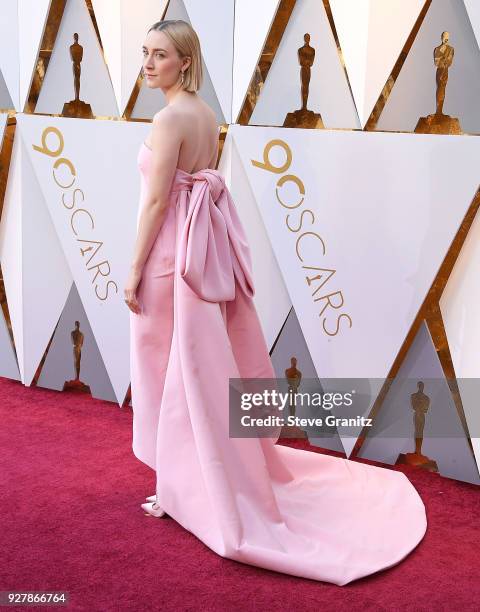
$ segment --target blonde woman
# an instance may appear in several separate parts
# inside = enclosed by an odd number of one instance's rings
[[[253,300],[252,264],[246,236],[225,181],[216,169],[218,132],[215,115],[197,93],[202,83],[202,62],[198,36],[187,22],[168,20],[154,24],[145,37],[143,69],[148,87],[162,89],[167,103],[153,118],[151,132],[140,148],[138,160],[142,180],[137,235],[130,274],[125,287],[125,302],[130,309],[131,335],[131,376],[134,455],[156,471],[156,494],[141,507],[155,517],[170,516],[219,555],[272,570],[342,585],[400,562],[419,542],[426,531],[425,509],[419,495],[403,473],[327,455],[277,445],[271,437],[229,437],[229,378],[274,379],[275,375]]]

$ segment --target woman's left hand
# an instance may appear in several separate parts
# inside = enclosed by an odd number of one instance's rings
[[[140,305],[137,299],[136,295],[136,291],[139,284],[142,276],[142,272],[132,267],[124,290],[124,296],[125,302],[131,311],[136,314],[140,314],[141,310]]]

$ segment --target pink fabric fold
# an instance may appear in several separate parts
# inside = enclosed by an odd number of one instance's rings
[[[353,580],[391,566],[403,559],[423,538],[427,525],[424,504],[413,486],[403,473],[336,457],[280,446],[271,438],[229,438],[229,378],[276,378],[253,299],[254,292],[251,258],[246,235],[223,177],[216,170],[206,169],[191,175],[178,169],[172,185],[169,215],[150,254],[138,294],[144,314],[131,314],[131,355],[133,424],[133,450],[136,456],[156,470],[157,501],[171,517],[222,557],[293,575],[343,585]],[[143,149],[138,159],[144,178],[148,182],[149,154]]]
[[[187,284],[200,298],[212,302],[229,301],[235,299],[235,282],[239,283],[242,290],[251,297],[254,295],[250,253],[245,235],[229,191],[226,187],[223,178],[217,170],[206,169],[192,175],[190,203],[180,238],[178,251],[180,275]],[[183,181],[183,187],[190,187],[189,181]]]

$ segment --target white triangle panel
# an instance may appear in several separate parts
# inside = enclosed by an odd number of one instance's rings
[[[40,45],[42,41],[46,23],[50,8],[51,0],[18,0],[19,45],[19,57],[20,61],[19,94],[20,100],[19,109],[23,110],[28,97],[35,67],[40,49]]]
[[[279,4],[279,0],[263,0],[259,2],[255,0],[235,0],[234,46],[233,65],[232,118],[232,122],[236,122],[246,96],[248,88],[256,66],[259,60]]]
[[[415,452],[415,437],[414,414],[411,395],[419,392],[419,382],[423,383],[423,392],[429,400],[429,404],[425,419],[421,452],[437,464],[439,473],[444,476],[480,485],[478,470],[464,431],[450,390],[426,323],[422,323],[400,369],[388,391],[372,426],[366,429],[367,435],[357,456],[394,465],[401,454]]]
[[[465,6],[474,32],[476,37],[477,42],[480,48],[480,3],[476,0],[464,0]]]
[[[361,128],[344,69],[341,63],[337,47],[324,6],[315,0],[305,0],[296,3],[256,103],[249,123],[259,125],[283,125],[287,113],[300,109],[302,105],[300,67],[297,49],[305,45],[304,34],[308,32],[310,36],[309,46],[313,48],[315,53],[311,70],[307,103],[308,109],[321,115],[324,125],[331,128]]]
[[[399,56],[424,5],[424,0],[355,0],[330,0],[330,5],[345,63],[362,126],[364,127]]]
[[[143,59],[141,47],[149,29],[154,23],[160,20],[167,5],[167,0],[138,0],[134,3],[129,0],[119,0],[115,2],[108,0],[93,0],[92,3],[101,39],[105,57],[109,70],[120,114],[123,114],[141,69]]]
[[[17,0],[4,0],[0,12],[0,68],[10,96],[17,111],[20,111],[20,94],[19,77],[20,73],[19,60],[19,42],[18,11]]]
[[[7,111],[14,108],[14,104],[11,97],[0,68],[0,111]]]
[[[38,380],[37,385],[53,389],[62,390],[66,382],[75,381],[77,375],[73,344],[72,334],[76,332],[76,321],[79,325],[78,331],[83,335],[80,356],[79,381],[88,386],[93,397],[109,401],[115,401],[115,395],[93,333],[76,288],[73,282],[70,292],[57,326]]]
[[[149,129],[149,125],[133,122],[44,117],[35,115],[21,117],[21,128],[35,173],[48,206],[53,223],[95,338],[118,402],[122,405],[129,383],[129,311],[124,302],[123,292],[131,264],[136,234],[136,225],[140,188],[140,178],[137,163],[138,150]],[[63,139],[62,158],[68,159],[75,169],[74,178],[67,163],[61,163],[55,174],[57,181],[70,187],[62,190],[54,180],[53,165],[60,152],[52,157],[32,147],[42,145],[42,135],[47,127],[59,130]],[[62,146],[58,134],[50,132],[46,145],[55,151]],[[61,206],[62,196],[70,207]],[[72,231],[72,223],[78,234]]]
[[[24,384],[30,385],[56,325],[67,298],[72,277],[53,225],[41,190],[25,147],[28,147],[28,141],[22,143],[22,240],[23,244],[22,253],[23,326],[24,358]],[[17,125],[22,138],[22,128]]]
[[[17,111],[22,111],[27,99],[49,11],[51,0],[3,0],[0,15],[0,68],[12,101]]]
[[[0,230],[0,255],[7,299],[22,383],[30,385],[63,308],[71,282],[71,276],[55,232],[41,191],[31,165],[22,136],[22,115],[17,115],[17,124]]]
[[[23,318],[22,261],[22,251],[23,247],[22,234],[22,162],[22,147],[20,135],[16,132],[13,145],[0,225],[0,258],[6,295],[21,378],[24,382]]]
[[[123,64],[122,49],[123,45],[122,34],[122,0],[117,0],[115,3],[110,0],[92,0],[92,4],[103,49],[104,56],[108,69],[118,108],[121,115],[124,109],[122,105],[122,89],[123,85],[122,72]],[[136,1],[135,5],[140,4]]]
[[[0,376],[19,380],[20,376],[14,348],[11,339],[10,335],[4,315],[3,311],[0,307]],[[0,116],[0,150],[3,145],[3,142],[8,115],[3,113]],[[0,265],[2,265],[1,258],[4,248],[6,225],[0,222]],[[6,211],[5,219],[9,213]],[[11,241],[11,246],[14,246]]]
[[[479,357],[480,335],[480,318],[478,305],[480,298],[480,291],[478,282],[480,271],[480,217],[478,211],[467,236],[440,300],[440,307],[448,340],[449,347],[461,396],[464,411],[478,465],[480,465],[480,412],[478,408],[478,397],[470,392],[471,387],[480,377],[480,362]]]
[[[233,51],[234,19],[234,6],[235,0],[223,0],[219,4],[218,0],[204,0],[200,3],[196,0],[184,0],[185,7],[193,27],[198,34],[205,63],[223,114],[225,123],[231,123]]]
[[[419,119],[435,112],[436,108],[436,69],[433,56],[434,49],[441,44],[441,33],[446,29],[450,35],[449,43],[454,49],[454,58],[449,70],[443,112],[458,119],[464,133],[480,133],[480,115],[478,111],[478,101],[480,97],[480,50],[463,1],[437,0],[431,3],[413,44],[391,91],[376,126],[376,130],[407,131],[413,132]]]
[[[108,70],[103,55],[91,18],[84,0],[67,0],[63,16],[35,109],[36,113],[55,114],[61,114],[65,103],[75,99],[73,67],[70,51],[70,47],[74,42],[73,33],[78,33],[79,37],[78,42],[83,48],[83,57],[81,62],[80,87],[79,98],[90,105],[95,116],[118,116],[118,108]]]

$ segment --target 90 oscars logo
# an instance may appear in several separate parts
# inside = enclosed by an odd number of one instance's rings
[[[309,225],[314,229],[315,215],[312,210],[304,207],[299,216],[296,227],[291,224],[291,217],[296,218],[294,214],[286,214],[285,222],[288,231],[298,235],[295,242],[295,250],[297,258],[303,263],[302,268],[306,270],[312,270],[314,275],[305,277],[308,286],[314,288],[312,295],[314,302],[320,302],[322,308],[318,316],[322,318],[322,328],[327,336],[336,336],[340,330],[342,320],[352,328],[352,320],[349,314],[342,312],[338,314],[334,311],[339,311],[344,305],[344,298],[341,290],[332,291],[330,288],[333,282],[332,278],[337,270],[322,267],[309,259],[315,257],[320,247],[321,255],[325,257],[327,250],[324,239],[315,231],[302,229],[304,218],[309,219]],[[266,144],[263,154],[263,161],[251,160],[253,166],[275,174],[283,174],[277,181],[275,193],[277,200],[283,208],[291,211],[300,208],[304,202],[306,190],[304,184],[300,178],[293,174],[284,174],[292,163],[292,151],[286,142],[280,139],[274,139]],[[301,196],[297,202],[287,203],[282,200],[279,189],[289,182],[293,183]],[[285,150],[286,158],[285,164],[278,166],[274,165],[269,157],[271,149],[277,145]],[[315,241],[315,246],[311,245],[306,251],[306,263],[302,253],[304,242],[309,239]],[[334,314],[334,323],[330,322]]]
[[[92,214],[85,208],[77,207],[77,198],[81,197],[80,204],[84,201],[84,193],[79,187],[73,188],[77,179],[75,166],[67,157],[61,157],[64,146],[64,137],[58,128],[50,126],[44,129],[41,138],[41,146],[32,145],[34,150],[55,159],[52,171],[54,181],[63,191],[61,198],[63,206],[67,211],[71,211],[70,218],[70,226],[76,240],[80,245],[80,253],[83,258],[89,257],[85,262],[86,270],[93,272],[92,284],[95,284],[95,293],[98,299],[104,301],[109,297],[109,285],[115,288],[115,292],[118,293],[118,287],[114,280],[107,280],[111,272],[110,264],[108,259],[98,260],[102,257],[103,241],[80,237],[91,231],[95,231],[95,223]],[[71,182],[65,184],[60,181],[58,177],[63,166],[71,177]],[[47,140],[48,135],[54,135],[57,144],[56,148],[48,147]],[[82,220],[91,226],[86,230],[81,228]]]

